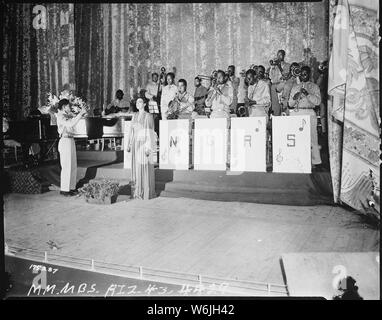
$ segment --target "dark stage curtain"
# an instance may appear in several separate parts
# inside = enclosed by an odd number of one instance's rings
[[[33,109],[37,107],[37,93],[38,89],[37,72],[37,53],[36,36],[35,31],[32,26],[32,11],[33,5],[29,4],[7,4],[2,4],[2,31],[3,35],[2,48],[3,62],[2,66],[1,79],[2,84],[1,89],[2,104],[4,115],[10,118],[19,119],[24,117],[24,112],[28,107]]]
[[[74,60],[75,56],[74,43],[73,4],[40,4],[46,11],[46,28],[34,28],[33,21],[37,15],[32,9],[38,4],[15,4],[9,3],[2,6],[3,35],[4,39],[2,45],[3,62],[2,71],[2,105],[6,116],[15,119],[24,119],[24,112],[27,108],[34,109],[44,105],[47,101],[47,94],[51,92],[58,95],[64,89],[75,90],[74,75]]]
[[[85,99],[93,111],[96,109],[102,109],[102,104],[104,100],[104,54],[103,31],[103,19],[102,4],[74,4],[74,12],[75,48],[76,53],[75,66],[75,76],[77,91],[77,95]]]
[[[45,3],[47,21],[46,22],[46,29],[39,29],[35,30],[37,38],[38,50],[38,100],[39,106],[43,106],[47,101],[47,95],[49,92],[58,95],[65,89],[75,91],[75,71],[74,18],[74,5],[69,3]]]

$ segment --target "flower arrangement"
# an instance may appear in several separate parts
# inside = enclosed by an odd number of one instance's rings
[[[48,113],[52,112],[55,113],[57,109],[58,102],[62,99],[66,99],[69,100],[73,117],[77,115],[82,109],[89,111],[89,107],[81,98],[74,95],[72,91],[67,90],[63,90],[58,97],[50,92],[47,95],[47,105],[40,108],[38,109],[43,113]]]
[[[78,190],[80,195],[84,196],[85,200],[89,202],[89,200],[99,200],[95,202],[105,202],[106,198],[110,198],[110,203],[113,202],[111,198],[115,198],[118,194],[119,188],[119,183],[115,181],[108,179],[101,179],[99,180],[92,180],[88,183]]]

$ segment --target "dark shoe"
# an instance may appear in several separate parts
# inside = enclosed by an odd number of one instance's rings
[[[69,192],[64,191],[60,191],[60,194],[67,197],[74,195],[69,191]]]
[[[76,189],[74,190],[70,190],[70,192],[73,196],[77,196],[79,193]]]
[[[318,165],[313,165],[312,168],[312,172],[322,172],[323,170],[322,165],[320,164]]]

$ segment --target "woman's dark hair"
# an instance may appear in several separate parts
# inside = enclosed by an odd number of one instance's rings
[[[68,99],[61,99],[58,104],[57,110],[58,108],[58,110],[62,110],[63,106],[71,104],[70,103]]]
[[[147,99],[144,97],[139,97],[136,99],[132,100],[131,107],[133,112],[138,112],[138,110],[136,106],[137,101],[138,99],[142,99],[145,105],[144,110],[149,113],[148,99]]]

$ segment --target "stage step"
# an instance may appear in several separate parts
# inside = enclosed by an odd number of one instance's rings
[[[240,202],[271,204],[283,205],[298,206],[325,205],[332,204],[331,198],[326,198],[326,199],[317,197],[313,198],[308,192],[302,192],[298,193],[294,192],[285,192],[281,194],[272,193],[268,190],[263,192],[255,191],[252,193],[223,192],[218,192],[214,191],[212,192],[183,190],[169,191],[164,190],[160,192],[160,197],[181,198],[181,197],[188,198],[215,201]]]
[[[268,188],[279,188],[298,189],[305,188],[307,181],[311,181],[312,187],[316,180],[325,180],[330,179],[330,172],[319,172],[310,174],[278,173],[269,172],[265,173],[261,172],[249,172],[211,171],[181,170],[161,170],[156,171],[156,181],[180,181],[190,183],[212,185],[218,186],[222,184],[232,187],[244,187],[261,188],[265,186]],[[330,187],[327,191],[331,193]]]
[[[195,191],[197,184],[197,191],[202,192],[210,192],[229,193],[233,192],[238,193],[262,193],[269,192],[269,188],[261,187],[263,188],[252,187],[248,187],[236,186],[233,190],[232,186],[223,184],[219,185],[213,185],[207,182],[197,183],[193,184],[182,182],[178,182],[174,181],[165,185],[165,191],[170,192],[176,192],[180,190],[185,191]],[[299,193],[306,193],[306,190],[302,189],[298,189],[288,190],[278,188],[274,188],[273,191],[274,194],[278,194],[284,192],[292,194]]]

